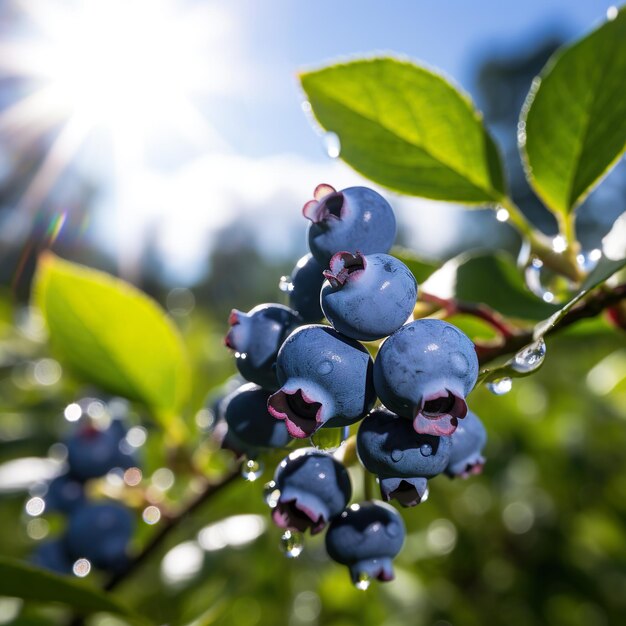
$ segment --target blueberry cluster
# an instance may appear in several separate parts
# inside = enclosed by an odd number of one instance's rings
[[[250,382],[233,391],[219,406],[227,426],[226,445],[252,459],[265,449],[286,447],[298,439],[310,438],[314,445],[322,440],[320,429],[344,429],[360,421],[355,443],[363,469],[377,477],[383,501],[397,500],[405,508],[419,503],[427,497],[427,480],[439,474],[464,477],[480,471],[485,460],[481,455],[487,437],[479,418],[468,410],[466,398],[477,382],[478,362],[473,342],[455,326],[439,319],[412,319],[419,288],[408,266],[388,253],[396,235],[396,222],[392,208],[379,193],[361,186],[338,191],[327,185],[319,185],[302,213],[311,222],[308,229],[309,254],[299,260],[289,280],[283,280],[291,305],[261,304],[247,313],[232,311],[225,344],[234,351],[239,373]],[[378,500],[349,505],[352,489],[348,472],[330,452],[319,447],[296,449],[280,463],[269,486],[267,499],[275,523],[289,536],[309,530],[313,535],[327,528],[326,545],[330,558],[349,567],[353,582],[364,589],[371,579],[390,580],[393,576],[391,560],[401,549],[405,535],[403,520],[393,507]],[[361,342],[378,342],[366,348]],[[375,360],[369,355],[378,349]]]
[[[67,464],[65,472],[53,479],[39,490],[42,495],[43,507],[46,512],[59,513],[67,518],[63,534],[58,538],[41,544],[31,558],[35,564],[58,573],[84,575],[91,566],[113,573],[125,567],[127,563],[127,547],[134,530],[134,518],[131,512],[119,502],[106,500],[90,501],[87,495],[88,481],[104,476],[114,470],[126,470],[137,466],[137,461],[129,446],[125,445],[126,428],[120,419],[112,419],[106,428],[86,417],[81,417],[75,429],[64,442],[67,453]],[[88,569],[81,571],[80,563]]]

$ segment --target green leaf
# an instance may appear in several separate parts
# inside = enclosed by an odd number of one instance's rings
[[[150,623],[108,595],[85,585],[72,578],[60,576],[15,560],[5,558],[0,556],[0,596],[6,596],[47,603],[61,603],[69,606],[85,614],[100,612],[114,613],[125,617],[136,624],[144,625]]]
[[[441,263],[425,260],[417,256],[413,251],[406,248],[399,247],[395,247],[389,252],[394,256],[403,262],[407,266],[418,282],[418,285],[422,283],[440,267]]]
[[[131,285],[102,272],[71,263],[46,252],[41,258],[34,282],[33,294],[35,302],[42,312],[48,327],[52,344],[59,354],[61,359],[82,377],[107,391],[144,403],[174,436],[180,435],[179,411],[188,398],[190,373],[187,356],[177,329],[156,303]]]
[[[495,145],[483,126],[481,119],[468,97],[441,76],[416,64],[391,58],[375,58],[336,65],[301,74],[300,79],[316,118],[324,128],[338,134],[341,144],[341,158],[372,181],[406,194],[469,204],[496,203],[505,195],[501,162]]]
[[[521,125],[525,124],[524,132],[520,132],[521,148],[527,167],[527,175],[536,192],[551,211],[558,214],[568,214],[580,204],[598,181],[616,162],[626,149],[626,9],[621,9],[615,18],[571,46],[557,52],[534,83],[522,112]]]
[[[540,320],[557,310],[557,306],[543,302],[528,290],[512,257],[505,252],[489,253],[479,252],[460,255],[450,260],[432,275],[422,286],[424,291],[443,298],[453,297],[466,302],[484,303],[507,317],[530,320]]]

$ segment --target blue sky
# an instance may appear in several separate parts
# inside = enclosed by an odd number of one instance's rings
[[[317,184],[325,181],[339,188],[364,182],[342,162],[326,157],[320,137],[303,111],[296,72],[337,60],[383,52],[401,53],[440,70],[472,93],[472,72],[478,61],[492,54],[528,50],[548,33],[557,32],[572,40],[602,21],[611,2],[599,0],[527,0],[523,3],[492,0],[345,0],[341,1],[239,0],[34,0],[21,6],[36,26],[27,61],[52,89],[39,112],[43,118],[56,108],[69,111],[67,121],[92,130],[83,141],[73,138],[73,166],[63,175],[86,174],[101,190],[90,235],[119,258],[121,273],[132,279],[140,262],[148,231],[156,236],[156,245],[172,282],[192,282],[202,274],[211,245],[229,223],[247,224],[257,244],[268,253],[289,257],[305,252],[305,223],[299,212]],[[451,209],[435,204],[394,198],[411,239],[425,254],[431,231],[454,236]],[[49,159],[55,176],[42,176],[43,181],[56,180],[55,159]],[[195,107],[185,109],[189,95]],[[36,55],[31,46],[43,44]],[[7,37],[5,24],[0,36]]]

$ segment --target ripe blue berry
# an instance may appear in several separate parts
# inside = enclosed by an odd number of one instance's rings
[[[68,552],[73,559],[86,558],[97,568],[105,570],[113,571],[123,568],[127,562],[127,546],[132,536],[134,525],[133,516],[127,508],[118,503],[109,503],[89,504],[74,511],[69,519],[66,537],[66,541]]]
[[[417,433],[436,435],[451,435],[458,425],[458,420],[464,418],[467,412],[466,397],[476,383],[478,372],[478,362],[474,346],[470,339],[456,327],[444,321],[431,319],[420,319],[404,326],[390,336],[382,345],[374,364],[374,381],[377,395],[386,407],[401,416],[413,419],[413,427]]]
[[[359,458],[366,469],[378,476],[382,495],[385,500],[397,499],[402,506],[413,506],[419,504],[427,490],[427,479],[436,476],[445,470],[448,464],[452,445],[450,438],[417,433],[413,430],[411,422],[383,408],[372,411],[360,424],[357,439],[357,450]]]
[[[69,474],[63,474],[52,480],[48,485],[44,498],[47,511],[55,511],[69,514],[73,510],[83,504],[85,500],[85,496],[83,483],[75,479]]]
[[[225,418],[228,428],[223,445],[240,453],[245,453],[250,457],[256,455],[261,448],[284,448],[291,440],[285,423],[277,420],[268,412],[267,403],[270,394],[257,385],[250,383],[240,387],[223,400],[220,408]]]
[[[287,456],[277,467],[274,477],[279,496],[272,514],[273,521],[281,528],[299,531],[310,529],[311,534],[320,533],[329,522],[343,511],[350,499],[352,490],[348,473],[341,463],[328,454],[314,449],[300,449]]]
[[[309,436],[322,426],[346,426],[358,421],[369,411],[375,400],[372,378],[372,361],[366,349],[356,341],[342,336],[328,326],[316,325],[305,325],[293,332],[282,345],[277,358],[277,375],[282,387],[268,399],[268,409],[275,418],[285,421],[291,437],[303,438]]]
[[[324,314],[338,332],[357,340],[370,341],[386,337],[400,328],[412,313],[417,297],[417,283],[413,275],[404,263],[392,256],[383,253],[364,255],[360,253],[338,252],[330,259],[330,270],[323,271],[327,281],[321,289],[321,303]]]
[[[126,434],[126,430],[120,420],[113,420],[107,429],[101,430],[90,424],[86,423],[81,425],[66,442],[68,457],[69,473],[79,481],[83,481],[102,476],[115,468],[121,468],[125,469],[136,465],[136,461],[132,455],[120,451],[120,444]]]
[[[329,185],[318,185],[314,193],[315,199],[306,203],[303,208],[303,215],[312,222],[309,226],[308,233],[309,250],[321,265],[326,266],[333,255],[341,250],[358,250],[364,254],[385,253],[391,248],[396,234],[396,222],[392,208],[382,196],[373,190],[365,187],[351,187],[338,192]]]
[[[451,450],[449,462],[445,471],[451,477],[457,477],[466,478],[472,475],[481,473],[485,462],[482,452],[487,440],[487,434],[483,424],[475,413],[468,411],[466,418],[460,423],[451,437]]]
[[[290,276],[289,305],[297,312],[304,323],[316,323],[323,319],[323,313],[320,304],[320,291],[324,281],[323,268],[311,254],[307,254],[298,261]]]
[[[276,356],[281,345],[290,332],[301,322],[297,314],[287,307],[279,304],[262,304],[253,308],[247,313],[235,310],[231,312],[228,321],[231,327],[225,338],[225,345],[235,351],[237,368],[243,377],[250,382],[255,383],[268,390],[274,390],[279,386],[276,378],[275,369]]]
[[[337,562],[348,566],[352,580],[356,585],[372,579],[387,581],[394,579],[392,560],[400,551],[404,541],[405,529],[403,520],[392,506],[375,501],[352,505],[330,523],[326,536],[326,548],[330,557]]]
[[[35,565],[50,571],[60,574],[71,574],[73,563],[67,551],[65,544],[62,540],[46,541],[39,545],[30,558],[31,562]]]

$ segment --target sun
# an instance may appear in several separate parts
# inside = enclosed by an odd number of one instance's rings
[[[21,209],[35,211],[51,190],[59,176],[70,164],[86,140],[97,132],[108,137],[115,157],[122,163],[132,155],[138,159],[154,137],[165,134],[206,147],[219,141],[217,134],[195,104],[197,97],[221,89],[229,78],[225,68],[216,63],[219,42],[227,27],[225,16],[211,3],[197,3],[177,0],[23,0],[17,5],[24,15],[24,27],[0,45],[0,75],[16,77],[35,87],[22,98],[3,110],[0,116],[0,134],[19,139],[23,133],[55,136],[47,155],[22,198]]]

